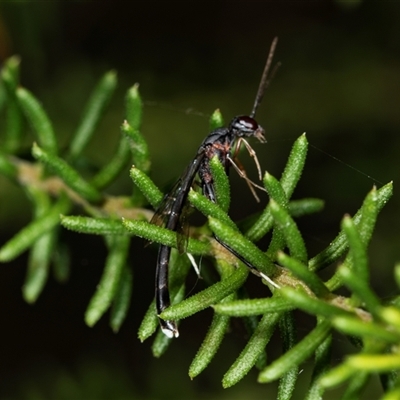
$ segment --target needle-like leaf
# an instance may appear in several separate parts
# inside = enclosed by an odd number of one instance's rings
[[[85,107],[80,124],[79,125],[74,136],[71,141],[69,148],[69,153],[68,157],[70,161],[74,161],[83,151],[88,144],[95,131],[96,128],[115,90],[117,83],[117,76],[115,71],[110,71],[103,76],[93,91]]]

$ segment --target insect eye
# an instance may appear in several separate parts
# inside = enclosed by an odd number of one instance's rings
[[[248,116],[242,116],[238,118],[237,123],[240,128],[245,130],[254,131],[258,129],[258,123],[252,118]]]

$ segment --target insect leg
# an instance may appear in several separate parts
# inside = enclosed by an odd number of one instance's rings
[[[198,277],[199,278],[201,279],[200,271],[200,267],[197,264],[195,259],[192,254],[188,253],[186,253],[187,256],[190,262]]]
[[[262,181],[262,174],[260,165],[255,151],[254,150],[247,141],[243,138],[239,138],[238,142],[243,142],[250,156],[253,158],[256,165],[260,181],[261,179]]]
[[[265,280],[273,286],[277,288],[281,287],[273,281],[270,277],[261,272],[238,253],[224,242],[216,236],[214,234],[214,238],[226,249],[248,267],[252,273],[259,277],[260,277]]]
[[[257,202],[261,202],[254,189],[254,187],[255,187],[265,192],[265,188],[264,188],[250,180],[247,176],[246,172],[245,171],[241,165],[237,165],[238,160],[236,158],[236,162],[228,155],[227,154],[227,158],[231,164],[237,172],[241,178],[245,179],[245,180]]]
[[[214,185],[212,181],[210,182],[205,182],[203,179],[202,185],[202,189],[203,195],[204,195],[210,200],[215,203],[217,202],[216,196],[215,194]]]

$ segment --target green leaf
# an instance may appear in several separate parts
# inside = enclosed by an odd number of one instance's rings
[[[12,56],[5,61],[1,71],[1,77],[7,88],[11,91],[15,91],[19,85],[20,67],[20,58],[17,56]]]
[[[380,326],[373,322],[362,321],[357,318],[349,316],[336,316],[331,319],[333,326],[338,330],[346,334],[363,338],[370,338],[378,340],[386,341],[390,343],[398,343],[400,339],[400,333],[391,332],[385,328]]]
[[[138,131],[140,128],[142,120],[142,114],[143,106],[141,97],[139,91],[139,84],[135,83],[127,92],[125,100],[126,114],[126,119],[128,123],[134,131]]]
[[[307,215],[313,214],[319,212],[323,209],[324,205],[324,201],[320,199],[312,198],[306,198],[299,200],[293,200],[289,202],[288,207],[289,212],[292,217],[295,218],[301,217]]]
[[[349,356],[346,362],[348,365],[358,370],[366,371],[371,372],[389,372],[393,370],[400,370],[400,354],[359,354],[355,355]]]
[[[61,283],[66,283],[70,275],[71,265],[71,258],[70,254],[69,249],[66,244],[67,243],[62,243],[58,242],[52,258],[53,264],[52,263],[53,269],[53,273],[55,280]]]
[[[106,235],[130,235],[127,231],[120,220],[115,220],[104,218],[95,218],[76,216],[65,216],[61,215],[60,220],[62,226],[67,229],[77,232],[89,234]]]
[[[288,205],[288,209],[290,214],[293,218],[297,218],[314,213],[319,212],[323,209],[324,205],[324,201],[320,199],[310,198],[307,198],[299,200],[291,200]],[[257,237],[253,238],[253,229],[252,227],[254,223],[256,227],[257,226],[259,218],[266,224],[262,226],[265,231],[265,235],[273,226],[273,220],[268,204],[266,208],[262,213],[255,214],[250,216],[246,218],[240,222],[240,226],[243,226],[243,231],[245,232],[245,236],[252,240],[256,241]]]
[[[315,271],[319,270],[330,265],[341,257],[348,248],[347,238],[342,230],[329,245],[329,246],[310,260],[309,265],[310,270]],[[362,206],[353,217],[353,220],[357,228],[360,223],[363,215],[371,206],[371,202],[375,203],[376,207],[372,206],[373,210],[372,214],[378,214],[393,194],[393,183],[391,182],[377,190],[373,189],[367,197]],[[368,228],[365,232],[362,228],[363,243],[367,244],[370,236],[374,227],[374,224],[367,224]],[[374,221],[374,216],[371,215],[370,221]]]
[[[259,217],[249,229],[245,232],[245,236],[250,240],[256,242],[268,233],[273,227],[274,221],[270,210],[270,206],[269,202],[267,206],[262,212]]]
[[[130,268],[126,264],[123,269],[115,295],[113,300],[110,317],[110,325],[115,333],[117,333],[125,319],[129,308],[131,297],[132,291],[132,287],[133,275]]]
[[[374,228],[379,210],[377,202],[378,196],[375,186],[370,193],[365,198],[360,216],[359,224],[357,224],[356,217],[353,220],[356,225],[360,235],[359,239],[356,239],[354,234],[349,238],[353,240],[353,245],[359,250],[355,253],[358,255],[358,261],[362,263],[357,268],[363,271],[362,275],[366,279],[369,274],[365,272],[367,267],[365,257],[361,253],[366,251],[359,248],[362,246],[366,247],[372,235],[373,228]],[[327,283],[327,285],[331,290],[335,290],[342,285],[341,278],[338,271]],[[349,253],[346,258],[343,264],[348,267],[352,267],[352,253]],[[354,242],[355,240],[359,242],[362,241],[359,244]]]
[[[6,152],[13,153],[19,149],[21,145],[22,131],[23,125],[22,112],[17,100],[16,93],[16,89],[19,84],[19,69],[20,59],[16,55],[7,59],[1,72],[1,76],[7,93],[7,98],[6,121],[4,142],[2,147]]]
[[[331,388],[341,384],[350,378],[358,371],[347,363],[342,363],[336,367],[331,369],[323,375],[319,380],[319,385],[323,388]]]
[[[160,317],[166,320],[177,320],[185,318],[209,307],[214,304],[219,302],[227,296],[234,292],[243,285],[247,278],[248,274],[248,269],[242,266],[237,268],[235,272],[225,279],[190,297],[179,303],[169,307],[161,313]]]
[[[294,191],[301,176],[304,167],[307,154],[308,147],[308,143],[305,132],[295,142],[293,146],[286,165],[281,177],[280,182],[284,191],[286,195],[287,199],[290,199]]]
[[[245,347],[239,356],[225,374],[222,383],[224,388],[230,387],[239,382],[250,370],[255,364],[260,355],[264,350],[272,335],[275,329],[275,327],[281,316],[281,313],[273,313],[269,314],[265,314],[260,321],[255,331],[252,336],[248,341]]]
[[[214,182],[214,188],[215,190],[217,203],[223,211],[228,212],[230,204],[230,187],[229,180],[224,167],[222,165],[217,156],[214,156],[210,161],[210,166],[211,172]]]
[[[352,270],[348,266],[343,265],[338,268],[338,275],[341,279],[353,292],[355,294],[364,302],[367,309],[375,316],[379,317],[380,305],[380,301],[369,286],[368,283],[358,278],[358,275]]]
[[[158,331],[155,338],[151,348],[153,356],[157,358],[161,357],[166,351],[171,343],[172,342],[172,338],[167,337],[163,332],[159,331]]]
[[[351,377],[345,392],[342,398],[344,400],[348,400],[355,399],[359,398],[363,390],[367,384],[369,379],[369,378],[368,374],[362,371],[357,371],[359,372]]]
[[[125,136],[128,140],[132,157],[132,162],[141,170],[145,173],[149,173],[151,165],[148,147],[147,143],[143,137],[138,130],[133,127],[125,120],[121,127],[121,131]]]
[[[70,200],[65,196],[61,196],[59,200],[52,206],[48,213],[41,217],[33,221],[26,226],[18,233],[1,247],[0,252],[0,262],[5,262],[10,261],[18,256],[23,252],[30,247],[44,234],[50,231],[60,223],[60,214],[67,212],[70,207]]]
[[[223,211],[223,209],[217,204],[213,202],[208,199],[203,195],[197,192],[192,189],[190,189],[189,193],[188,198],[191,204],[199,211],[208,218],[210,216],[217,219],[221,221],[232,228],[237,230],[235,223],[231,220],[227,213]]]
[[[316,350],[315,355],[315,362],[309,389],[305,400],[321,400],[324,390],[323,386],[320,385],[319,379],[330,367],[331,354],[332,346],[332,335],[328,336]]]
[[[130,240],[128,236],[114,236],[111,241],[111,246],[109,246],[109,253],[107,257],[102,277],[95,293],[92,297],[85,313],[85,321],[88,326],[92,327],[108,309],[117,291],[119,285],[123,270],[126,264]]]
[[[400,387],[396,387],[391,390],[387,391],[383,397],[382,396],[381,400],[398,400],[400,397]]]
[[[209,217],[209,226],[216,235],[219,238],[231,248],[243,257],[257,269],[268,276],[273,276],[276,270],[275,266],[267,256],[253,243],[243,236],[238,232],[222,222],[211,217]]]
[[[93,178],[90,183],[98,189],[102,189],[108,186],[113,183],[118,176],[124,169],[128,164],[130,155],[129,148],[127,141],[125,137],[121,137],[117,151],[113,157]]]
[[[292,148],[287,164],[280,180],[280,182],[288,200],[289,200],[300,178],[305,162],[308,144],[304,133],[300,138],[297,139]],[[268,204],[261,214],[259,218],[245,234],[251,241],[258,241],[272,229],[273,224],[273,220],[270,209],[270,204]]]
[[[267,249],[266,254],[271,260],[276,261],[278,253],[282,249],[286,247],[285,237],[282,231],[282,230],[277,227],[273,230],[272,234],[272,238]]]
[[[385,307],[381,306],[381,307],[377,309],[377,317],[388,324],[393,326],[394,327],[398,330],[400,330],[400,311],[397,307],[391,306],[387,306]]]
[[[269,196],[271,200],[272,199],[276,202],[282,207],[286,209],[288,208],[288,199],[279,181],[270,174],[266,172],[263,179],[264,185]]]
[[[50,263],[57,237],[57,232],[53,230],[41,236],[33,245],[29,254],[27,274],[22,290],[24,299],[29,303],[34,303],[37,299],[42,291],[47,281]]]
[[[18,175],[18,170],[17,168],[6,155],[1,152],[0,153],[0,172],[4,175],[13,180],[16,180]]]
[[[276,201],[283,209],[287,210],[288,206],[288,200],[284,191],[280,183],[271,175],[266,172],[263,181],[263,182],[271,201],[272,200]],[[275,260],[278,251],[279,251],[285,247],[285,236],[283,231],[279,227],[275,227],[268,249],[266,253],[271,259]],[[273,213],[271,213],[271,214],[273,218]]]
[[[24,299],[29,303],[34,303],[37,299],[44,287],[47,280],[50,262],[51,257],[55,249],[55,244],[57,240],[57,235],[56,228],[40,236],[32,246],[29,255],[27,273],[25,281],[22,289]],[[48,213],[51,209],[51,200],[49,195],[45,192],[35,188],[29,187],[29,193],[30,197],[34,204],[34,219],[40,218]]]
[[[128,90],[125,103],[126,105],[126,120],[121,127],[121,131],[128,141],[133,164],[140,170],[147,174],[150,171],[151,163],[148,146],[146,141],[140,132],[140,128],[141,124],[143,107],[141,98],[138,89],[140,85],[136,84]],[[142,205],[144,202],[144,198],[145,194],[141,191],[134,190],[132,197],[132,204],[137,205]]]
[[[146,312],[144,318],[143,318],[138,330],[138,337],[141,342],[143,342],[148,338],[153,335],[159,325],[158,317],[157,316],[155,300],[153,300]]]
[[[223,315],[227,315],[236,317],[258,315],[269,313],[277,313],[289,311],[295,307],[288,302],[288,301],[280,296],[275,295],[271,298],[251,299],[238,300],[222,302],[214,305],[213,307],[216,312]]]
[[[394,271],[395,281],[399,289],[400,287],[400,263],[397,263],[394,268]]]
[[[225,315],[214,314],[212,322],[202,343],[200,348],[191,363],[189,370],[189,375],[191,379],[199,375],[209,364],[214,357],[224,338],[229,325],[230,317]],[[225,301],[233,300],[235,298],[235,294],[231,294],[224,299],[220,304],[221,304]]]
[[[191,363],[189,370],[189,375],[192,379],[201,373],[209,364],[216,354],[228,329],[230,318],[229,316],[225,316],[214,313],[212,322],[202,343],[200,348]],[[220,258],[216,263],[217,268],[222,280],[227,279],[235,270],[230,263],[227,262]],[[236,293],[233,293],[222,300],[220,304],[226,302],[233,301],[236,297]]]
[[[270,209],[273,217],[277,225],[282,231],[285,237],[286,243],[290,251],[291,256],[301,262],[306,263],[308,259],[307,255],[307,251],[304,242],[300,233],[295,223],[286,210],[273,200],[271,198],[270,203]]]
[[[209,122],[211,132],[212,131],[213,131],[224,126],[224,120],[222,114],[219,109],[216,109],[211,116]]]
[[[279,321],[279,325],[280,329],[281,337],[283,344],[282,348],[282,352],[285,353],[291,349],[295,345],[296,339],[296,335],[295,322],[292,313],[286,312]],[[277,400],[287,400],[291,399],[299,374],[299,369],[298,365],[295,365],[285,373],[281,378],[279,382]]]
[[[299,288],[295,289],[288,287],[284,287],[279,290],[279,293],[283,296],[285,300],[291,303],[293,307],[299,308],[308,313],[329,318],[335,317],[339,315],[349,315],[349,311],[343,309],[328,303],[325,301],[314,298],[309,295]]]
[[[295,365],[298,365],[308,359],[311,355],[326,338],[329,334],[331,327],[329,321],[321,321],[315,328],[298,343],[269,366],[260,372],[258,379],[259,383],[267,383],[275,380],[281,377]]]
[[[102,194],[92,185],[79,175],[80,174],[65,161],[62,159],[48,152],[41,148],[34,142],[32,149],[32,156],[50,168],[50,170],[61,178],[71,189],[75,191],[85,199],[95,203],[100,202],[103,198]]]
[[[330,296],[330,292],[319,277],[314,273],[307,268],[304,264],[293,258],[286,255],[282,252],[278,252],[277,260],[280,264],[282,266],[289,269],[294,275],[300,279],[314,292],[316,296],[322,298]]]
[[[68,159],[72,161],[76,159],[83,151],[89,142],[103,114],[105,109],[109,102],[115,90],[117,83],[117,76],[115,71],[108,71],[101,79],[92,93],[86,105],[79,125],[69,147],[69,152]]]
[[[134,166],[133,165],[130,171],[130,176],[135,184],[143,194],[146,198],[153,208],[157,208],[163,199],[164,195],[147,175],[139,169]]]
[[[26,117],[30,123],[36,135],[38,143],[46,152],[53,154],[57,154],[57,143],[55,134],[49,118],[38,100],[25,88],[19,87],[16,92],[18,101]]]
[[[135,235],[151,241],[166,245],[167,246],[176,248],[177,246],[176,232],[142,221],[138,221],[123,219],[122,222],[125,228],[131,233]],[[187,248],[187,252],[194,255],[202,255],[210,253],[210,243],[203,242],[189,237]]]
[[[346,236],[349,245],[351,260],[351,268],[355,275],[357,275],[357,280],[362,280],[363,283],[368,284],[369,280],[369,275],[368,264],[367,259],[366,248],[362,241],[359,233],[353,220],[349,216],[345,216],[342,221],[342,228]]]

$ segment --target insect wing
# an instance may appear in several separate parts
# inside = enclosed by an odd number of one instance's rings
[[[186,251],[189,232],[188,225],[188,215],[190,207],[186,204],[182,206],[181,210],[177,210],[176,203],[178,198],[183,195],[182,190],[183,192],[182,181],[185,180],[180,177],[168,194],[166,194],[153,216],[150,222],[155,225],[171,229],[171,225],[173,225],[173,229],[177,234],[177,248],[181,254]]]
[[[189,235],[190,233],[189,217],[193,210],[193,208],[187,200],[184,205],[181,213],[179,219],[178,227],[177,232],[177,247],[180,254],[186,253]]]
[[[154,214],[149,223],[159,226],[165,226],[170,216],[175,204],[177,194],[179,193],[182,179],[180,178],[174,185],[170,191],[165,195]]]

